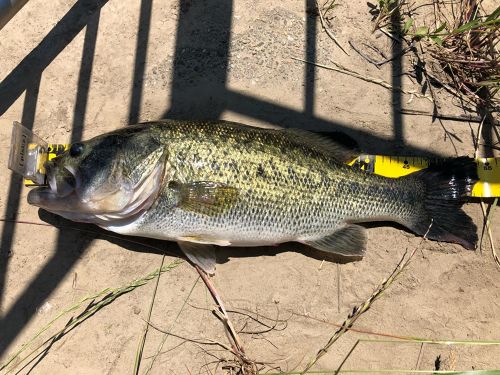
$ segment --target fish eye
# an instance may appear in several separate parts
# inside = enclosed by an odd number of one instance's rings
[[[82,143],[75,143],[70,147],[69,154],[70,152],[70,156],[75,157],[79,156],[83,151],[83,147],[84,147]]]

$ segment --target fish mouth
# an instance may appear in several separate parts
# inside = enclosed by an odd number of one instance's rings
[[[56,168],[53,162],[49,161],[45,165],[48,186],[43,186],[32,189],[28,194],[28,203],[51,211],[66,209],[75,209],[76,191],[78,184],[77,172],[71,167]]]
[[[77,196],[76,191],[64,197],[61,196],[49,186],[35,188],[30,191],[27,198],[29,204],[33,205],[57,215],[73,221],[98,224],[98,225],[103,223],[103,221],[96,218],[95,214],[86,211]]]
[[[60,211],[68,211],[77,209],[78,205],[78,201],[76,193],[74,191],[71,193],[64,196],[60,195],[49,186],[45,186],[41,187],[37,187],[29,191],[27,198],[28,203],[35,206],[39,207],[52,212],[56,213]]]

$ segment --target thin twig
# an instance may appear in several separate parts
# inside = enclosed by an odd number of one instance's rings
[[[401,39],[398,38],[384,28],[383,27],[378,29],[380,30],[380,31],[393,40],[398,43],[401,43]]]
[[[338,374],[341,370],[343,366],[348,359],[354,351],[360,342],[359,338],[351,348],[347,354],[337,368],[334,374]]]
[[[380,61],[380,62],[373,59],[360,50],[352,41],[349,41],[349,43],[351,47],[356,52],[363,58],[367,61],[375,66],[379,69],[381,68],[379,67],[387,62],[388,61]]]
[[[415,370],[418,370],[420,366],[420,364],[425,343],[422,342],[420,348],[416,363]]]
[[[420,98],[424,98],[432,102],[432,98],[426,95],[420,94],[414,91],[409,91],[405,90],[400,87],[395,87],[391,85],[384,80],[367,76],[364,76],[354,71],[347,69],[336,63],[333,63],[339,67],[325,65],[305,60],[299,58],[291,57],[293,60],[300,61],[304,63],[309,64],[329,70],[338,72],[369,82],[374,83],[383,87],[390,90],[394,90]]]
[[[480,199],[480,205],[482,210],[484,221],[488,235],[492,251],[493,258],[497,266],[500,268],[500,259],[497,254],[495,248],[493,235],[491,230],[490,219],[492,216],[493,211],[496,206],[498,202],[498,198],[496,198],[491,206],[490,211],[488,214],[486,206],[483,199]],[[479,148],[483,125],[485,121],[487,116],[484,116],[479,126],[476,140],[475,151],[475,158],[478,158],[479,154]],[[480,252],[482,248],[480,245]],[[483,228],[483,234],[484,232],[484,226]]]
[[[142,246],[153,250],[160,251],[165,251],[166,254],[177,257],[182,257],[182,254],[177,254],[171,253],[160,248],[140,241],[133,240],[129,237],[110,234],[113,232],[101,232],[96,230],[92,230],[84,229],[68,226],[51,224],[36,222],[19,220],[9,219],[0,219],[0,222],[11,222],[19,224],[24,224],[42,226],[46,226],[56,228],[62,230],[71,230],[83,233],[92,234],[101,237],[109,238],[114,239],[125,242]]]
[[[479,157],[479,143],[481,136],[482,132],[482,128],[485,120],[486,120],[486,116],[483,116],[483,117],[479,125],[476,140],[474,157],[477,158]]]
[[[168,332],[171,332],[173,330],[174,326],[187,303],[198,282],[199,278],[200,277],[197,277],[191,288],[180,309],[169,328]],[[154,354],[150,363],[145,373],[145,375],[149,374],[158,356],[162,351],[164,345],[166,341],[169,336],[169,333],[166,333],[163,337],[161,342],[157,349],[156,353]]]
[[[223,302],[214,286],[211,282],[207,275],[199,266],[195,264],[194,266],[196,269],[219,308],[222,320],[226,329],[226,334],[227,334],[233,348],[233,352],[236,353],[236,356],[240,361],[242,365],[249,365],[253,366],[255,362],[252,361],[247,358],[243,346],[239,337],[230,319],[226,309]]]
[[[316,5],[320,19],[322,27],[326,33],[336,44],[346,55],[350,56],[348,52],[344,49],[338,41],[334,34],[331,32],[326,24],[317,0],[315,0]]]
[[[488,235],[490,242],[493,257],[497,266],[500,268],[500,259],[497,254],[495,248],[493,235],[491,229],[491,224],[490,219],[492,216],[493,211],[496,206],[498,202],[498,198],[495,198],[493,202],[490,206],[490,211],[488,214],[487,211],[486,206],[483,200],[480,201],[483,214],[483,215],[485,219],[485,223],[487,230]]]
[[[240,315],[247,317],[264,326],[268,327],[270,326],[265,324],[265,323],[258,319],[258,318],[262,318],[273,322],[283,323],[287,323],[287,321],[291,318],[283,319],[277,319],[268,317],[261,314],[260,313],[249,310],[244,309],[236,310],[227,309],[226,311],[229,313],[232,313]],[[211,309],[204,307],[198,306],[191,304],[187,304],[191,307],[195,309],[208,311],[212,311]],[[259,317],[257,318],[256,318],[251,315],[252,313],[257,315]],[[291,315],[294,315],[296,313],[291,312]]]
[[[413,44],[410,45],[391,57],[380,61],[377,61],[371,58],[362,51],[351,41],[349,41],[350,46],[362,57],[369,62],[374,65],[378,68],[383,65],[387,63],[392,61],[400,56],[404,55],[407,52],[413,48]]]
[[[479,123],[482,121],[480,117],[469,115],[471,116],[461,116],[441,114],[440,113],[434,114],[422,111],[417,110],[405,109],[401,109],[399,112],[403,114],[409,115],[424,116],[438,118],[444,120],[456,121],[461,122],[470,122]]]
[[[0,222],[4,222],[20,224],[26,224],[42,226],[47,226],[52,227],[52,225],[51,224],[35,222],[19,220],[11,219],[0,219]]]
[[[238,357],[238,353],[234,351],[234,349],[223,343],[215,340],[209,339],[190,339],[173,333],[169,330],[165,330],[161,329],[152,323],[147,321],[145,321],[146,324],[159,332],[178,338],[187,342],[195,343],[201,345],[213,345],[221,347],[223,349],[228,351],[234,355]]]
[[[155,299],[157,292],[161,273],[158,273],[151,300],[148,312],[147,321],[144,327],[143,333],[139,342],[136,354],[134,365],[134,369],[133,373],[137,375],[139,374],[140,366],[142,360],[142,356],[147,336],[149,325],[147,324],[150,320],[152,313],[153,308]],[[160,269],[162,268],[165,260],[165,255],[163,255],[161,260]]]
[[[340,285],[341,279],[341,272],[340,265],[337,263],[337,304],[337,312],[340,313],[341,301],[341,289]]]

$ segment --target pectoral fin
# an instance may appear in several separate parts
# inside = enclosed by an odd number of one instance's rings
[[[215,249],[213,245],[211,245],[182,241],[178,241],[178,245],[187,257],[191,262],[197,265],[202,269],[209,275],[214,275],[216,267],[216,260]]]
[[[343,256],[358,256],[356,257],[364,256],[367,241],[366,230],[361,226],[352,224],[348,224],[329,235],[315,240],[307,240],[302,242],[307,245],[322,251],[339,254]]]
[[[185,210],[196,212],[211,216],[219,214],[224,212],[234,205],[238,198],[239,193],[238,189],[222,183],[205,181],[200,181],[189,183],[181,183],[173,181],[169,183],[169,188],[175,191],[178,197],[178,201],[177,206]]]

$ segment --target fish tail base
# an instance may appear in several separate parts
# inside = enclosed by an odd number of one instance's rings
[[[476,226],[471,219],[461,208],[467,196],[470,196],[474,184],[478,181],[477,166],[473,159],[466,157],[459,157],[437,165],[432,165],[428,168],[412,174],[408,178],[417,178],[424,182],[425,190],[425,196],[420,210],[407,226],[418,234],[433,240],[457,243],[470,250],[475,249],[478,238]]]

